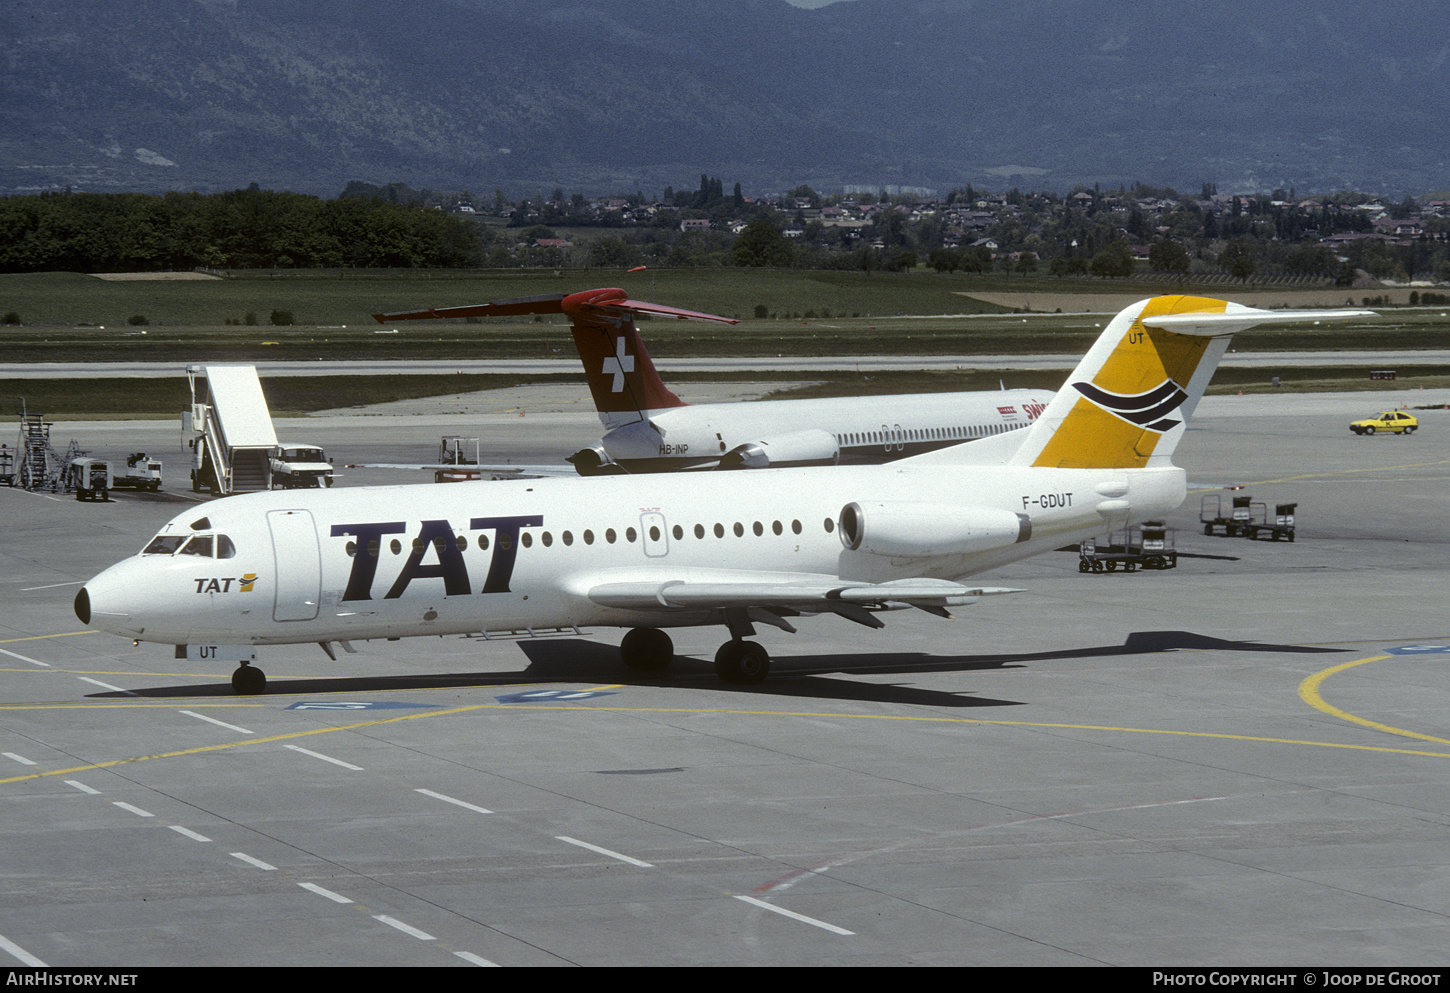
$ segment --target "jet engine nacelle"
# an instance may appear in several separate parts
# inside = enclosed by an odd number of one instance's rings
[[[838,521],[840,539],[847,550],[897,558],[920,558],[980,552],[1027,541],[1031,536],[1031,521],[1028,515],[1000,509],[962,507],[943,504],[912,502],[853,502],[842,508]]]
[[[824,430],[815,429],[779,435],[739,446],[720,458],[719,468],[763,468],[772,466],[814,464],[836,464],[839,460],[839,445],[834,435]]]
[[[565,459],[573,464],[580,476],[623,474],[624,470],[611,460],[609,453],[601,446],[597,445],[590,448],[582,449]]]

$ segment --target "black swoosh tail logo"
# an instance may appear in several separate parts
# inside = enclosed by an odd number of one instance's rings
[[[1188,395],[1182,387],[1171,379],[1167,379],[1151,390],[1136,394],[1120,394],[1104,390],[1089,383],[1082,382],[1072,383],[1073,387],[1093,403],[1124,420],[1141,427],[1164,433],[1182,421],[1167,417],[1188,399]]]

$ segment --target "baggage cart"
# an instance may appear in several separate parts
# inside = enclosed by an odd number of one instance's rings
[[[1160,521],[1146,521],[1141,524],[1114,532],[1104,538],[1087,539],[1079,544],[1079,572],[1084,573],[1116,572],[1119,568],[1126,572],[1133,572],[1140,568],[1158,570],[1176,568],[1178,558],[1173,530]]]

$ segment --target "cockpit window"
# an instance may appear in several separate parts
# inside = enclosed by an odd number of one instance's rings
[[[213,557],[213,535],[198,535],[192,537],[181,550],[180,554]]]
[[[236,551],[234,544],[226,535],[217,535],[216,556],[219,559],[226,559],[235,557]]]
[[[142,555],[149,555],[162,554],[169,555],[174,553],[186,539],[186,535],[163,535],[156,536],[143,550]]]

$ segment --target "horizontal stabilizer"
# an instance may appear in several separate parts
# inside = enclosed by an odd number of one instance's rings
[[[1264,325],[1343,320],[1376,316],[1374,311],[1354,309],[1330,310],[1294,310],[1268,311],[1229,303],[1224,313],[1204,312],[1143,317],[1140,322],[1147,327],[1160,328],[1177,334],[1213,337],[1231,335],[1250,328]]]
[[[609,319],[631,314],[648,314],[652,316],[735,324],[740,322],[735,319],[629,299],[623,289],[604,288],[567,295],[561,293],[493,301],[486,304],[424,309],[415,311],[372,315],[380,324],[396,321],[479,317],[493,317],[564,313],[576,319]]]

